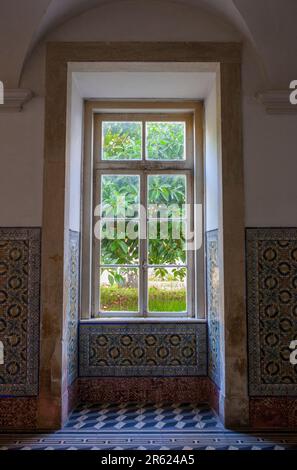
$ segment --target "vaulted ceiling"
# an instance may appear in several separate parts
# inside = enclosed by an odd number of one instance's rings
[[[297,78],[296,46],[294,42],[297,38],[295,22],[297,18],[297,0],[174,0],[174,1],[209,10],[219,15],[234,25],[254,48],[258,55],[269,79],[267,86],[274,88],[285,86],[285,80]],[[8,87],[17,87],[25,61],[32,52],[37,44],[50,32],[67,20],[90,9],[111,2],[116,3],[124,0],[1,0],[0,29],[0,68],[1,78]]]

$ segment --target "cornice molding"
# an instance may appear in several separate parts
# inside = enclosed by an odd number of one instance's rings
[[[258,102],[262,104],[265,108],[267,114],[277,114],[288,115],[297,114],[297,105],[290,104],[290,96],[291,90],[268,90],[264,91],[257,92],[255,96]]]
[[[18,112],[22,111],[23,107],[27,102],[31,100],[33,96],[33,92],[29,89],[23,89],[20,88],[16,89],[4,89],[4,103],[0,105],[0,112]]]

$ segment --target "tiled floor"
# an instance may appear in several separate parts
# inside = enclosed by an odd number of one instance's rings
[[[213,412],[207,407],[198,407],[192,404],[131,404],[129,405],[122,405],[82,406],[77,409],[71,416],[65,430],[75,432],[78,430],[89,432],[114,432],[118,433],[119,431],[127,433],[144,431],[149,432],[161,432],[163,433],[185,431],[190,432],[223,430],[223,427]]]
[[[155,404],[143,405],[139,404],[121,405],[82,406],[73,412],[65,428],[55,433],[49,434],[0,434],[0,450],[79,450],[136,450],[190,450],[194,449],[207,450],[276,450],[297,449],[297,435],[286,433],[251,433],[251,434],[226,431],[212,410],[206,407],[197,406],[193,404]]]

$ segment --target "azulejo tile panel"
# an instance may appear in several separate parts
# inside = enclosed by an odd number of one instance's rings
[[[217,386],[220,386],[220,330],[219,307],[219,275],[218,252],[218,230],[213,230],[206,233],[207,271],[207,300],[208,322],[208,376],[214,381]]]
[[[79,268],[80,252],[79,248],[80,242],[80,236],[79,232],[69,230],[69,294],[68,317],[67,348],[68,346],[68,385],[72,384],[77,377],[78,373],[78,320],[79,298]]]
[[[4,363],[0,365],[0,394],[7,396],[33,396],[37,394],[38,390],[39,337],[39,304],[40,282],[40,236],[41,232],[39,228],[0,228],[0,337],[4,350]]]
[[[81,323],[79,331],[79,347],[80,377],[108,376],[172,376],[195,375],[205,375],[207,370],[206,357],[206,323],[174,324],[119,324]]]
[[[276,229],[263,228],[259,229],[247,229],[246,235],[247,251],[247,298],[248,320],[249,366],[249,391],[251,396],[273,395],[278,396],[284,395],[297,396],[297,366],[290,363],[290,351],[289,346],[292,340],[297,339],[297,229],[286,228]]]

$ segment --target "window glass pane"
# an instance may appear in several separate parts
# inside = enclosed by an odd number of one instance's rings
[[[142,160],[142,122],[108,121],[102,121],[102,160]]]
[[[138,268],[101,268],[100,273],[100,311],[112,312],[123,311],[131,312],[138,311],[138,300],[139,296],[138,292],[139,276]]]
[[[156,265],[163,264],[186,264],[186,246],[185,242],[186,228],[185,222],[180,219],[176,220],[169,219],[160,221],[156,219],[148,221],[148,263]]]
[[[139,259],[139,255],[138,251],[139,247],[138,234],[138,227],[139,225],[137,220],[120,220],[116,221],[103,219],[101,223],[101,233],[100,237],[101,243],[101,264],[137,264]]]
[[[170,175],[152,175],[148,176],[148,217],[160,217],[164,218],[169,217],[185,217],[186,191],[186,175]]]
[[[185,159],[185,122],[146,122],[146,158],[149,160],[170,161],[171,160],[176,161]]]
[[[152,268],[148,270],[148,306],[149,312],[168,312],[179,313],[187,311],[186,279],[186,268],[167,268],[161,267],[159,268]]]
[[[102,175],[101,180],[101,213],[102,217],[123,217],[128,218],[133,217],[137,217],[139,210],[139,200],[140,202],[139,190],[140,184],[138,175]]]

